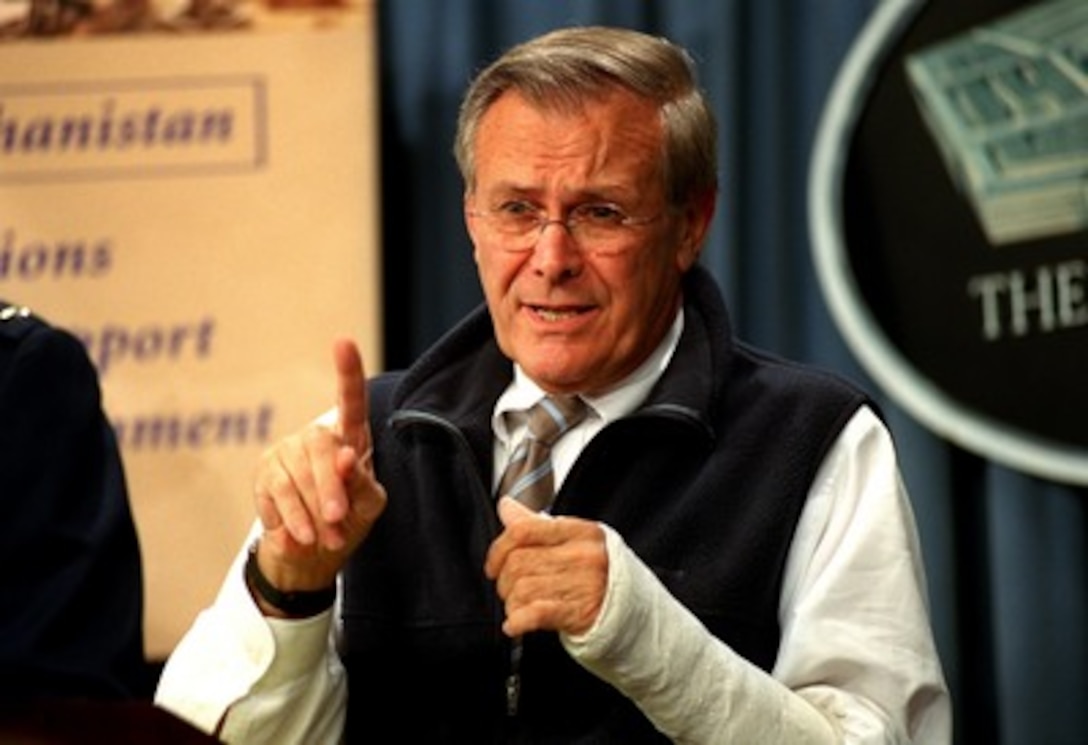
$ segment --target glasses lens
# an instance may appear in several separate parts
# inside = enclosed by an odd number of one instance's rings
[[[529,236],[539,229],[540,220],[537,215],[527,212],[514,213],[501,211],[496,214],[499,230],[506,235],[516,237]]]

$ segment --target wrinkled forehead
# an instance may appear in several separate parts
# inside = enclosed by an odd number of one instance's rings
[[[514,90],[508,91],[493,103],[481,119],[473,145],[477,183],[495,178],[499,169],[504,177],[513,171],[527,172],[542,171],[571,178],[587,178],[591,175],[639,184],[641,188],[652,188],[649,179],[663,179],[663,126],[656,106],[646,99],[621,89],[613,89],[605,95],[559,106],[548,103],[541,105]]]

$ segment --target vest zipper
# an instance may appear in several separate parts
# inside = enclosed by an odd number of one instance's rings
[[[395,427],[414,425],[429,425],[436,426],[450,433],[463,450],[468,462],[472,462],[472,452],[462,432],[445,418],[428,412],[410,409],[398,409],[389,418],[390,424]],[[521,677],[520,670],[523,651],[522,639],[518,637],[511,640],[510,661],[509,669],[504,683],[506,703],[506,712],[508,717],[516,717],[519,711],[521,688]],[[490,515],[489,523],[492,529],[493,537],[498,535],[501,526],[498,521],[494,502],[488,488],[484,487],[482,491],[484,503],[490,512],[486,508],[483,515]]]
[[[514,717],[518,715],[521,690],[521,660],[523,653],[523,643],[521,637],[517,637],[511,640],[510,670],[506,680],[506,712],[508,717]]]

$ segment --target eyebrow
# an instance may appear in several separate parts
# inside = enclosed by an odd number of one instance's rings
[[[572,191],[565,197],[578,202],[609,202],[620,203],[631,200],[627,198],[628,194],[634,195],[631,190],[622,186],[611,186],[606,185],[591,187],[584,190]],[[508,182],[499,182],[488,189],[489,194],[512,195],[522,198],[536,198],[541,192],[541,188],[526,186],[507,181]]]

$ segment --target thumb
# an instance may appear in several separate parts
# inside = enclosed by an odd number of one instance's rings
[[[513,524],[519,522],[536,519],[551,519],[548,515],[534,511],[520,502],[508,496],[504,496],[499,500],[497,508],[498,515],[504,527],[508,527]]]

